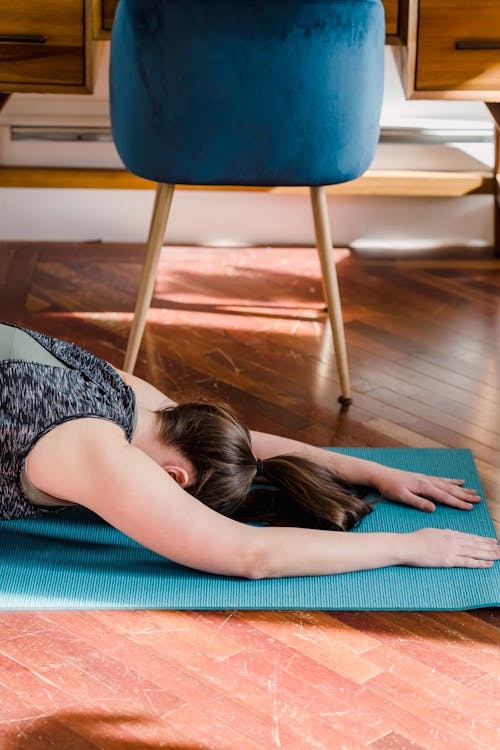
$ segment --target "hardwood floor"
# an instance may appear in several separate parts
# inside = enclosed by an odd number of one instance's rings
[[[171,748],[182,750],[270,749],[387,750],[487,750],[500,745],[500,613],[495,608],[468,612],[211,612],[118,611],[0,612],[0,750],[44,750],[48,748],[124,750]],[[203,393],[229,400],[251,427],[326,445],[471,447],[494,519],[500,533],[500,260],[367,260],[338,250],[337,261],[355,403],[340,410],[335,363],[322,300],[318,259],[312,249],[222,249],[181,247],[164,250],[150,320],[136,371],[175,398]],[[140,246],[89,244],[29,244],[0,242],[0,318],[72,340],[121,366],[143,254]]]

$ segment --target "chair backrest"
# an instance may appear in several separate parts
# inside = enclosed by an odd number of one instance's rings
[[[117,149],[126,167],[138,175],[161,182],[188,184],[266,185],[323,185],[353,180],[369,167],[378,139],[383,86],[384,11],[380,0],[120,0],[113,26],[111,46],[110,85],[112,128]]]

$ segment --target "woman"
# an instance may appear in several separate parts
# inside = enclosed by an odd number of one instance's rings
[[[460,480],[430,477],[331,452],[292,440],[245,429],[228,409],[204,404],[177,405],[155,388],[137,377],[121,372],[78,346],[18,327],[0,324],[0,518],[44,516],[71,504],[83,505],[144,546],[181,564],[213,573],[251,578],[328,574],[393,565],[487,567],[500,557],[500,548],[495,540],[448,530],[424,529],[408,534],[379,533],[343,534],[371,509],[349,491],[349,483],[374,487],[384,496],[430,512],[434,507],[431,499],[459,509],[470,509],[480,498]],[[286,490],[286,504],[279,498],[277,517],[288,515],[294,526],[254,526],[236,521],[256,511],[247,490],[259,474]]]

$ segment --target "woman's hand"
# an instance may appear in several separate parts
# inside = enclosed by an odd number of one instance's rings
[[[453,567],[476,568],[488,568],[492,566],[494,561],[500,559],[500,546],[496,539],[483,537],[448,529],[426,528],[404,535],[402,557],[404,564],[412,566],[427,567]]]
[[[378,465],[372,482],[384,498],[397,501],[427,512],[432,512],[435,508],[434,501],[459,509],[470,510],[480,499],[475,490],[464,488],[464,480],[444,478],[400,470]]]

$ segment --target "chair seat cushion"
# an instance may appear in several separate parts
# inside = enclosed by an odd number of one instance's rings
[[[117,149],[127,169],[141,176],[159,182],[208,185],[318,185],[340,183],[356,178],[368,168],[378,141],[383,84],[384,12],[379,0],[121,0],[114,21],[111,46],[110,85],[112,129]]]

